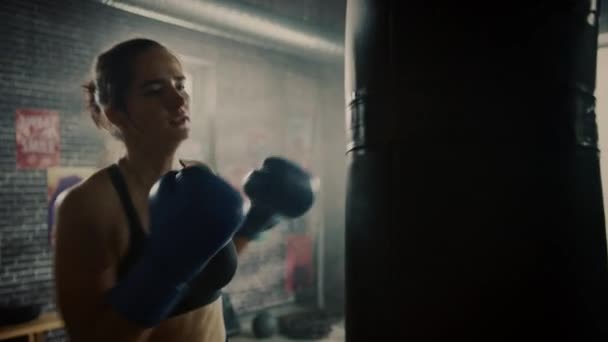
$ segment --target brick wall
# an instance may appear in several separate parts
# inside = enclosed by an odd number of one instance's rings
[[[60,113],[61,131],[61,166],[101,167],[107,154],[107,137],[97,130],[85,114],[80,85],[87,79],[93,59],[100,51],[121,40],[142,35],[159,40],[180,54],[205,61],[204,74],[215,75],[205,94],[213,94],[213,106],[205,107],[206,115],[216,116],[218,152],[217,165],[219,169],[248,152],[247,146],[229,143],[243,135],[243,129],[256,127],[261,131],[271,132],[264,152],[285,154],[286,114],[312,120],[329,112],[340,117],[344,114],[341,104],[331,110],[318,108],[322,92],[319,88],[328,81],[322,78],[319,65],[297,58],[220,39],[119,11],[92,1],[2,0],[0,4],[0,115],[0,302],[43,303],[46,311],[54,309],[52,282],[52,253],[47,242],[47,176],[45,170],[15,170],[15,138],[14,121],[16,108],[39,108],[56,110]],[[240,311],[289,300],[281,291],[283,273],[276,271],[285,253],[280,235],[277,231],[251,250],[251,261],[244,260],[241,269],[253,272],[266,268],[265,279],[277,279],[264,293],[256,293],[255,298],[269,298],[269,302],[254,301],[245,293],[249,287],[241,284],[252,275],[238,274],[234,288],[241,291],[237,307]],[[205,144],[207,132],[202,128],[192,134]],[[61,341],[62,332],[51,334]],[[252,267],[251,262],[260,262],[260,267]],[[342,79],[335,79],[335,84],[342,85]],[[321,158],[314,158],[316,164]]]

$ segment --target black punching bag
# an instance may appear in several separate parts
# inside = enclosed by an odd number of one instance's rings
[[[598,3],[591,0],[518,0],[496,3],[480,1],[347,0],[347,12],[345,72],[348,172],[346,215],[346,341],[366,341],[608,341],[608,272],[594,105]]]

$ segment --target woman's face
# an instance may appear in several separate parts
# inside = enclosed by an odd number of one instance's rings
[[[158,148],[167,147],[174,148],[182,141],[188,137],[190,127],[189,106],[189,97],[184,88],[184,77],[181,65],[175,56],[165,49],[160,47],[150,49],[140,54],[134,61],[134,77],[126,95],[126,119],[121,128],[126,138],[137,144],[151,145]]]

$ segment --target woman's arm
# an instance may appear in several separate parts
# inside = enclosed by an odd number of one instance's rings
[[[82,187],[78,187],[68,193],[58,208],[54,266],[58,308],[65,322],[68,333],[72,341],[77,342],[81,341],[94,342],[100,341],[133,342],[144,342],[151,331],[131,322],[121,316],[108,305],[104,299],[105,294],[116,282],[116,269],[119,259],[119,241],[116,227],[108,219],[114,213],[103,211],[103,196],[88,191]]]

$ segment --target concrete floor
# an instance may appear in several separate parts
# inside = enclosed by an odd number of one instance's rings
[[[318,342],[345,342],[345,335],[344,320],[342,319],[333,325],[330,333],[326,338],[312,340],[304,339],[300,339],[296,340],[285,337],[278,334],[270,338],[262,339],[257,339],[251,331],[251,322],[253,318],[253,315],[246,315],[239,318],[242,331],[240,335],[231,337],[229,338],[229,342],[250,342],[255,341],[278,342],[288,341],[311,342],[313,341]],[[298,312],[303,310],[303,309],[293,305],[284,306],[268,309],[267,311],[276,317],[285,313]]]
[[[253,334],[249,331],[244,331],[242,335],[233,337],[229,339],[229,342],[249,342],[256,341],[279,342],[288,341],[311,342],[313,341],[318,342],[345,342],[345,333],[343,321],[341,321],[333,326],[330,335],[325,338],[321,339],[313,340],[305,340],[301,339],[295,340],[285,337],[278,335],[276,335],[273,337],[265,339],[259,339],[255,338]]]

